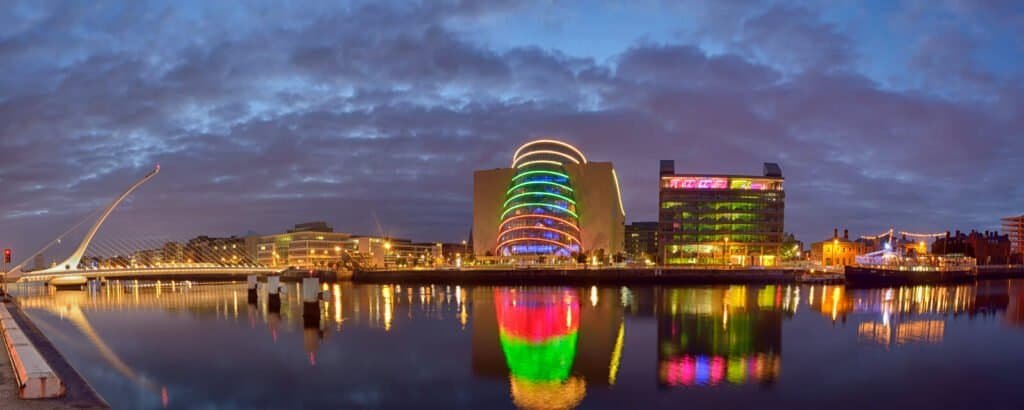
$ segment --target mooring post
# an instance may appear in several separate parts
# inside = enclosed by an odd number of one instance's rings
[[[268,308],[272,311],[279,311],[281,302],[279,293],[280,289],[280,277],[276,275],[267,277],[268,297]]]
[[[249,304],[256,304],[258,300],[257,283],[257,275],[247,275],[247,299]]]
[[[319,279],[316,277],[304,277],[301,283],[302,291],[303,313],[303,317],[319,317],[320,313],[319,302]]]

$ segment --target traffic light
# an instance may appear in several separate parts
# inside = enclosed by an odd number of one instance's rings
[[[11,263],[11,259],[12,253],[11,249],[7,248],[8,249],[4,249],[4,263],[7,264]]]

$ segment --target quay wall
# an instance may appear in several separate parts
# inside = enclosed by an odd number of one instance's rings
[[[86,410],[111,408],[102,398],[72,366],[15,302],[5,302],[4,307],[7,313],[3,319],[18,327],[25,342],[29,343],[45,363],[51,372],[55,374],[63,386],[63,394],[59,398],[27,400],[19,399],[20,386],[14,373],[18,371],[9,354],[4,354],[6,360],[0,360],[0,366],[6,367],[0,373],[0,409],[73,409]]]
[[[678,268],[666,269],[573,269],[569,270],[549,269],[439,270],[366,270],[353,272],[353,282],[374,283],[407,282],[454,283],[532,284],[651,284],[674,283],[710,284],[719,283],[796,283],[803,271],[787,269],[719,269],[701,270]]]
[[[997,279],[1020,278],[1024,277],[1024,265],[983,265],[978,267],[978,279]]]

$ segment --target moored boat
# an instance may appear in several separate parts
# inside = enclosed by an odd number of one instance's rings
[[[845,267],[845,282],[851,286],[878,286],[953,283],[974,281],[977,277],[977,268],[974,258],[956,255],[952,256],[904,256],[891,251],[888,245],[885,250],[875,252],[856,258],[857,264]]]

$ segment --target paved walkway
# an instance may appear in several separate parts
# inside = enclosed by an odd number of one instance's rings
[[[106,404],[87,384],[42,334],[14,304],[8,303],[7,307],[26,335],[30,339],[60,378],[67,388],[67,392],[64,397],[54,399],[36,400],[23,400],[18,397],[18,387],[15,375],[9,357],[4,348],[0,347],[0,366],[0,409],[25,409],[29,410],[46,409],[105,409],[109,408]]]

